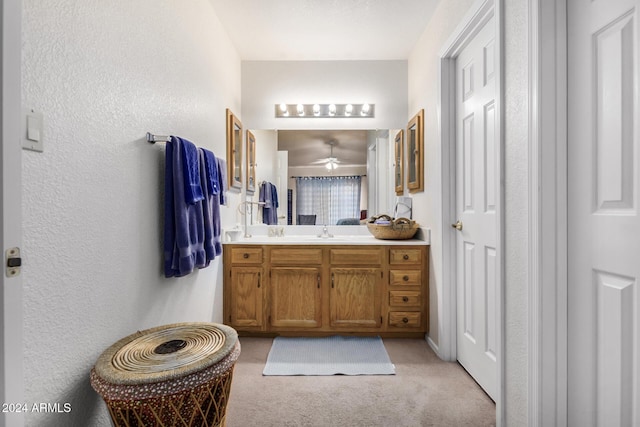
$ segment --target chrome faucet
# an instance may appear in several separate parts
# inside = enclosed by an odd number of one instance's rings
[[[326,224],[323,226],[322,233],[323,234],[319,234],[317,237],[322,238],[330,238],[335,237],[331,234],[329,234],[327,225]]]

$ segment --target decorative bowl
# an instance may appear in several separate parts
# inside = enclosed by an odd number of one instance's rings
[[[394,219],[387,215],[380,215],[371,218],[367,223],[367,227],[369,231],[376,239],[387,240],[404,240],[413,238],[420,226],[415,221],[405,218],[400,218]]]

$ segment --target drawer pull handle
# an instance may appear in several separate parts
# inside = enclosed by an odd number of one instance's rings
[[[406,324],[407,323],[409,322],[409,319],[406,317],[405,316],[402,320],[402,322]]]
[[[403,276],[403,281],[407,281],[409,280],[409,276],[408,275],[404,275],[406,276]]]
[[[243,256],[244,260],[245,259],[249,258],[249,254],[248,253],[244,253]]]
[[[403,255],[403,259],[406,260],[410,259],[409,258],[409,256],[410,255],[407,254]]]
[[[408,302],[409,300],[410,299],[406,296],[403,296],[402,298],[403,302]]]

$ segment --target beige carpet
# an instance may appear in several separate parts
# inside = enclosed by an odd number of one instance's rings
[[[249,338],[241,337],[242,352],[235,368],[227,414],[227,427],[307,426],[314,427],[368,427],[469,426],[486,427],[495,425],[495,404],[457,363],[448,363],[440,360],[422,339],[382,339],[396,371],[395,376],[263,376],[262,372],[272,343],[272,338]]]

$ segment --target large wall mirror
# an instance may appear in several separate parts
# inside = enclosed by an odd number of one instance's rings
[[[227,164],[229,188],[234,188],[240,190],[242,187],[242,157],[243,129],[242,124],[238,118],[228,109],[226,110],[227,136]]]
[[[399,130],[378,130],[260,130],[252,129],[251,132],[260,143],[255,149],[259,163],[255,169],[259,191],[263,182],[270,182],[277,188],[278,208],[278,224],[304,225],[313,224],[320,225],[361,224],[370,216],[382,213],[392,214],[395,202],[394,171],[394,143],[389,137],[393,138]],[[264,223],[263,218],[258,213],[252,217],[252,223]],[[257,202],[261,199],[258,190],[249,200]]]

